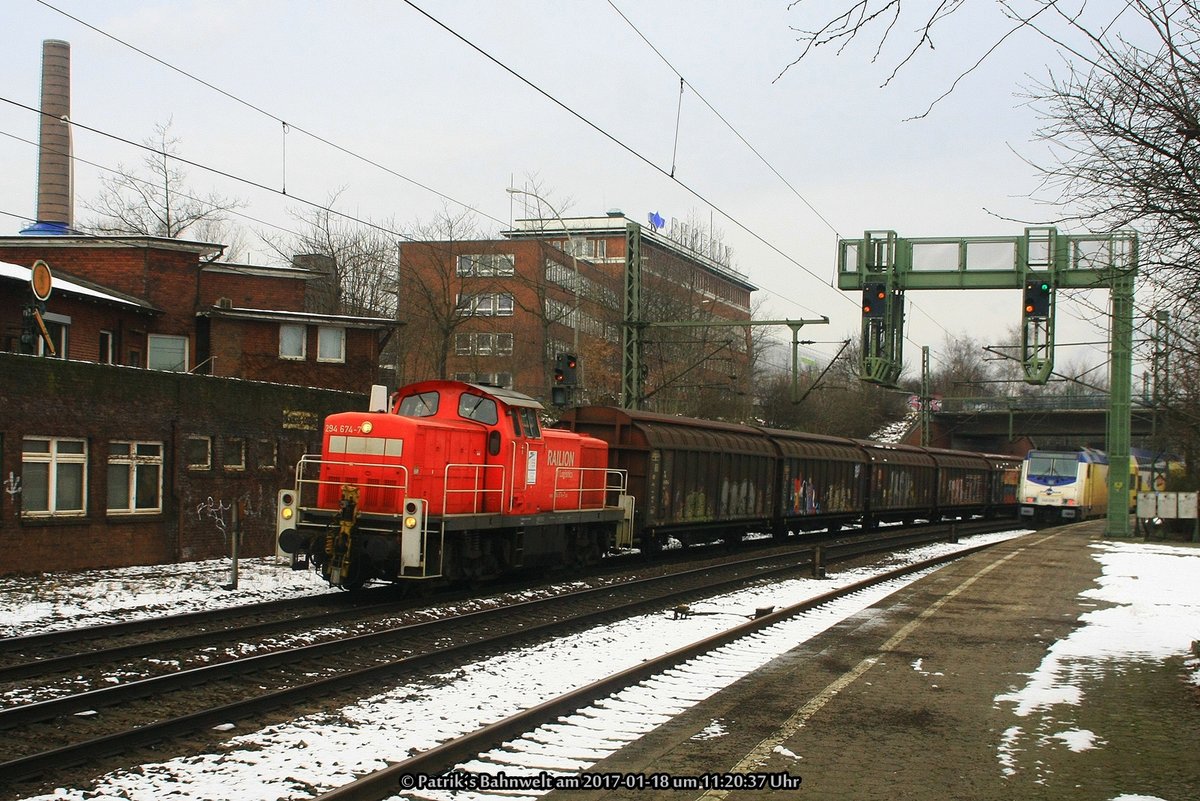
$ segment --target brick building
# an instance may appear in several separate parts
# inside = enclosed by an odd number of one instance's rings
[[[46,262],[58,280],[43,314],[60,358],[287,383],[362,392],[377,380],[379,354],[398,323],[389,319],[305,313],[306,283],[319,277],[306,270],[226,264],[213,261],[222,246],[181,240],[146,237],[103,239],[82,236],[0,237],[0,261],[8,265],[0,270],[0,351],[31,352],[21,344],[22,310],[31,300],[27,272],[38,259]],[[32,345],[32,353],[48,353],[39,336]]]
[[[377,378],[380,349],[398,324],[391,320],[304,312],[309,271],[214,263],[219,245],[142,237],[103,239],[75,236],[0,237],[0,352],[0,444],[0,574],[192,560],[228,555],[235,508],[239,510],[244,555],[273,553],[275,494],[288,483],[299,455],[320,449],[319,424],[326,414],[365,407],[368,388]],[[23,313],[32,304],[31,267],[41,259],[53,270],[53,287],[41,313],[49,337],[30,336]]]
[[[406,321],[406,347],[398,354],[399,382],[433,376],[496,384],[548,400],[556,354],[573,352],[579,359],[580,386],[572,402],[618,403],[621,383],[622,332],[627,220],[620,212],[601,217],[520,220],[501,239],[407,243],[402,247],[400,317]],[[748,328],[707,328],[673,329],[663,327],[648,335],[644,353],[648,407],[670,412],[696,413],[703,408],[714,414],[748,383],[751,346]],[[750,294],[757,288],[728,264],[728,252],[700,252],[651,229],[641,229],[643,321],[750,320]]]

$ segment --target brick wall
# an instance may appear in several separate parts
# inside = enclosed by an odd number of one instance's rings
[[[201,307],[215,306],[219,298],[229,298],[235,307],[247,308],[300,311],[304,309],[306,279],[298,276],[284,275],[275,276],[265,275],[260,271],[237,273],[236,268],[223,266],[219,269],[206,268],[202,271],[199,301]]]
[[[294,465],[302,453],[319,451],[319,425],[325,414],[366,407],[366,395],[205,376],[158,372],[0,353],[0,469],[4,491],[0,495],[0,574],[163,563],[227,556],[232,507],[239,502],[244,512],[241,554],[258,557],[273,552],[275,496],[294,477]],[[32,517],[22,514],[22,444],[25,437],[76,438],[86,440],[86,513],[75,517]],[[113,441],[163,443],[162,511],[146,515],[108,515],[108,448]],[[191,438],[211,442],[209,465],[190,468],[188,455]]]
[[[318,345],[318,325],[308,325],[305,360],[281,359],[279,355],[280,323],[270,321],[232,320],[212,317],[208,340],[211,344],[212,372],[216,375],[243,378],[253,377],[263,381],[325,387],[351,392],[362,392],[375,382],[378,373],[379,345],[378,334],[374,329],[345,328],[345,362],[321,362],[317,361]]]

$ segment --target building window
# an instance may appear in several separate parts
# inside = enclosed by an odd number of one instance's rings
[[[162,511],[163,444],[159,442],[109,442],[108,471],[107,510],[109,514],[142,513],[157,513]]]
[[[511,356],[513,352],[514,335],[509,333],[474,332],[472,333],[457,333],[455,339],[455,353],[459,356]]]
[[[244,439],[239,437],[227,437],[222,450],[222,465],[225,470],[234,471],[246,470],[246,443]]]
[[[281,359],[291,359],[302,360],[306,358],[306,326],[297,324],[280,324],[279,355]]]
[[[149,369],[180,372],[186,372],[188,368],[188,337],[178,336],[149,334],[147,344],[148,348],[147,365]]]
[[[113,364],[115,356],[113,340],[113,335],[111,331],[101,330],[99,335],[98,362],[106,364]]]
[[[461,316],[512,316],[514,309],[514,301],[512,293],[483,293],[481,294],[459,294],[456,299],[456,309]]]
[[[459,277],[513,276],[515,271],[515,256],[511,254],[473,254],[457,256],[456,272]]]
[[[189,470],[209,470],[212,466],[212,438],[205,436],[189,436],[185,444],[185,457]]]
[[[127,354],[126,365],[133,367],[142,367],[141,350],[134,348],[130,348]]]
[[[275,440],[269,439],[259,439],[257,443],[258,459],[258,467],[261,469],[275,469],[277,465],[278,444]]]
[[[345,328],[331,327],[320,326],[318,330],[318,352],[317,361],[322,362],[345,362]]]
[[[85,511],[87,454],[85,440],[47,437],[25,437],[22,446],[22,514],[28,516],[83,515]]]
[[[51,313],[44,313],[42,317],[55,351],[52,355],[43,337],[35,334],[36,344],[36,353],[40,356],[52,356],[61,359],[66,359],[68,351],[68,331],[71,321],[69,316]]]

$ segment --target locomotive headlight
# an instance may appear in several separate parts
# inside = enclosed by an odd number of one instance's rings
[[[417,527],[417,520],[414,516],[409,516],[404,519],[404,527],[410,529]]]
[[[280,515],[283,520],[291,520],[293,516],[294,512],[291,507],[285,507],[280,510]]]
[[[361,425],[361,429],[362,433],[367,434],[371,432],[373,428],[373,424],[369,421],[364,421]]]

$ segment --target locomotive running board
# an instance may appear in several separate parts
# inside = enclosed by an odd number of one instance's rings
[[[436,519],[444,526],[444,531],[460,531],[482,529],[535,527],[560,524],[601,523],[618,523],[625,518],[626,511],[619,507],[608,507],[601,509],[565,511],[528,515],[505,515],[494,513],[446,515]]]

